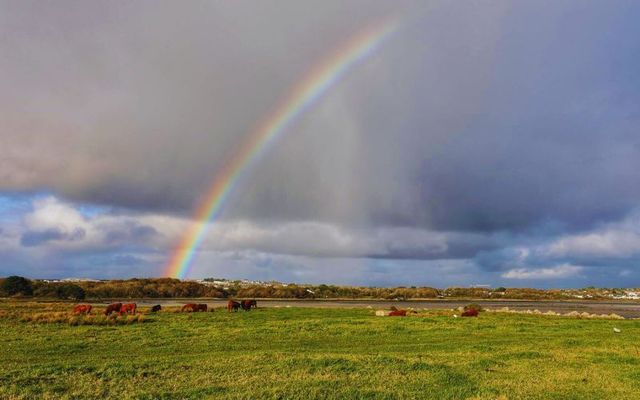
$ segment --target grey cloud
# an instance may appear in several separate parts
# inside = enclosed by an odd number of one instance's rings
[[[512,237],[502,241],[498,247],[492,250],[481,250],[473,258],[473,262],[485,273],[494,274],[506,279],[505,284],[512,284],[515,280],[544,282],[545,287],[561,282],[583,282],[591,282],[592,285],[635,286],[638,281],[637,266],[640,261],[640,244],[638,211],[634,210],[623,219],[612,223],[600,224],[590,230],[545,236]]]
[[[71,232],[65,232],[61,230],[53,228],[42,231],[28,231],[22,234],[20,240],[20,244],[25,247],[33,247],[41,245],[51,241],[75,241],[83,239],[86,235],[86,231],[80,227]]]
[[[20,241],[23,246],[27,247],[36,246],[40,244],[45,243],[51,240],[59,240],[64,238],[64,233],[58,230],[49,230],[41,232],[27,232],[23,234]]]
[[[105,256],[97,257],[94,256],[92,260],[88,263],[91,265],[104,267],[123,266],[137,267],[144,266],[149,264],[149,260],[135,255],[129,254],[106,254]]]
[[[240,250],[248,250],[276,254],[318,257],[345,257],[379,259],[422,259],[426,260],[439,259],[457,259],[468,258],[480,251],[489,251],[503,245],[503,240],[489,235],[467,234],[452,232],[439,232],[422,229],[391,227],[382,227],[366,229],[350,229],[337,225],[309,221],[283,224],[258,224],[245,222],[223,222],[214,225],[201,246],[203,250],[227,251]]]
[[[110,245],[142,244],[150,241],[157,237],[160,233],[153,227],[146,225],[142,225],[132,220],[126,220],[116,225],[102,225],[98,227],[105,233],[105,241]]]

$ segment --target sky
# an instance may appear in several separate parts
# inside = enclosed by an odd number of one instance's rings
[[[0,1],[0,276],[19,274],[34,278],[116,278],[164,276],[172,252],[195,221],[192,217],[217,176],[254,130],[304,77],[364,29],[392,17],[398,21],[396,28],[371,54],[348,71],[286,129],[235,186],[218,219],[211,222],[193,260],[188,278],[211,277],[375,286],[465,286],[477,284],[513,287],[640,287],[640,153],[640,2],[630,1],[350,1],[175,2],[171,1],[81,2]]]

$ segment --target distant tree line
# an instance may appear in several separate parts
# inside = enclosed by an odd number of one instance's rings
[[[607,290],[592,288],[570,290],[564,289],[500,288],[467,288],[455,287],[444,289],[439,289],[428,287],[402,287],[390,288],[325,285],[310,285],[284,284],[276,282],[265,284],[249,284],[238,281],[227,281],[223,284],[214,285],[206,282],[184,281],[168,278],[97,281],[56,282],[41,280],[31,280],[18,276],[12,276],[0,279],[0,296],[5,297],[31,296],[41,298],[73,300],[111,298],[180,298],[199,297],[222,298],[271,298],[294,299],[375,299],[398,300],[449,298],[488,299],[527,299],[532,300],[576,298],[578,292],[583,299],[605,299],[607,293],[617,293],[620,289]]]
[[[36,280],[34,281],[18,276],[10,276],[0,280],[0,295],[8,297],[20,297],[29,296],[47,298],[67,299],[74,300],[83,300],[86,296],[86,292],[82,287],[73,283],[63,282],[48,282]]]

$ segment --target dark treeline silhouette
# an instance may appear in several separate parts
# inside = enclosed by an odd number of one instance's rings
[[[221,298],[269,298],[292,299],[373,299],[398,300],[449,298],[486,299],[525,299],[529,300],[560,299],[602,299],[624,293],[624,289],[599,289],[595,288],[577,289],[551,289],[547,290],[527,288],[469,288],[455,287],[444,289],[439,289],[428,287],[402,287],[390,288],[325,285],[312,285],[284,284],[276,282],[266,283],[249,283],[241,281],[226,281],[221,284],[214,284],[212,278],[204,282],[192,281],[185,281],[169,278],[139,279],[98,281],[62,281],[30,280],[22,277],[13,276],[0,279],[0,297],[27,297],[76,300],[110,298],[183,298],[198,297]]]

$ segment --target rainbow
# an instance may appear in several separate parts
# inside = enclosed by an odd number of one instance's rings
[[[372,54],[397,26],[398,18],[392,18],[369,28],[353,37],[327,59],[312,70],[303,80],[299,81],[280,105],[259,125],[251,133],[228,163],[216,176],[211,187],[193,216],[194,222],[173,252],[166,267],[165,276],[183,279],[188,275],[191,263],[197,250],[204,238],[209,224],[220,216],[223,206],[240,179],[260,157],[294,121],[315,103],[351,69]]]

